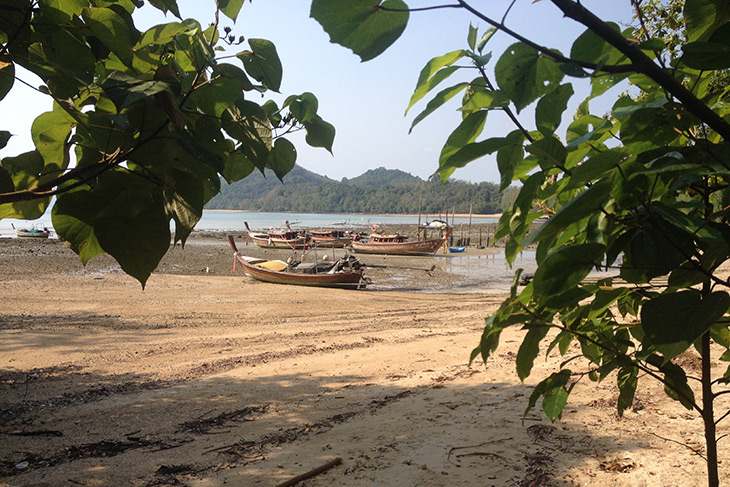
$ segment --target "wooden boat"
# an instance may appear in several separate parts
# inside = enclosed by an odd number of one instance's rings
[[[44,238],[49,238],[52,231],[45,227],[41,228],[16,228],[12,223],[11,225],[18,238],[37,238],[35,239]]]
[[[433,254],[445,243],[453,228],[450,226],[442,237],[435,239],[427,239],[412,241],[408,240],[408,236],[399,234],[387,235],[373,233],[367,241],[362,242],[358,240],[353,240],[351,247],[354,251],[360,253],[379,254],[402,255],[428,255]]]
[[[362,264],[352,255],[348,255],[334,262],[324,262],[308,264],[302,263],[289,263],[279,260],[265,260],[239,254],[233,236],[228,236],[229,243],[234,252],[234,271],[236,263],[240,264],[243,271],[250,278],[265,282],[282,284],[353,289],[364,289],[368,281],[362,276]]]
[[[342,248],[349,245],[352,241],[353,237],[351,233],[341,230],[309,230],[310,238],[312,245],[319,247],[330,248]]]
[[[304,248],[308,242],[308,237],[302,233],[291,229],[287,223],[287,230],[274,230],[266,232],[253,232],[250,228],[247,222],[244,222],[246,228],[249,236],[256,245],[263,248],[282,248],[291,249]]]

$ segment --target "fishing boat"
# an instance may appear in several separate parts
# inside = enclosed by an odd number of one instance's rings
[[[378,233],[374,233],[365,241],[353,240],[351,247],[354,251],[359,253],[401,255],[428,255],[433,254],[445,243],[454,227],[448,227],[442,237],[434,239],[409,240],[407,235],[394,234],[388,235]]]
[[[236,264],[240,264],[242,271],[250,278],[264,282],[295,285],[355,289],[365,288],[367,281],[362,274],[362,266],[355,256],[347,255],[334,262],[304,263],[286,262],[279,260],[269,260],[246,256],[239,253],[233,237],[228,235],[229,243],[234,252],[234,271]]]
[[[452,253],[461,253],[465,251],[466,247],[464,246],[460,246],[456,247],[448,247],[449,252]]]
[[[350,232],[341,230],[309,230],[310,238],[312,245],[319,247],[330,248],[342,248],[349,245],[352,242],[353,236]]]
[[[263,248],[282,248],[291,249],[304,248],[308,242],[308,237],[301,232],[293,230],[286,221],[287,228],[284,230],[272,230],[265,232],[253,232],[246,221],[244,223],[249,236],[256,245]]]
[[[29,238],[42,239],[49,238],[51,231],[47,227],[37,228],[36,227],[30,228],[16,228],[12,223],[11,225],[18,238]]]

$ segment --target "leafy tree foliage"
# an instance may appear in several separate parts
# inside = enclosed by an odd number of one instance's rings
[[[154,0],[149,5],[178,19],[140,32],[133,21],[142,2],[134,0],[0,0],[0,99],[14,95],[13,88],[18,83],[30,84],[21,78],[21,67],[39,77],[43,84],[35,89],[48,96],[50,110],[37,116],[31,128],[35,150],[12,156],[3,156],[0,167],[0,218],[39,218],[56,196],[51,218],[58,237],[85,262],[102,253],[111,254],[126,272],[144,284],[171,243],[171,222],[175,228],[174,239],[183,243],[202,214],[203,205],[219,191],[221,176],[231,183],[269,167],[280,179],[295,165],[296,149],[284,136],[287,132],[304,128],[308,144],[331,150],[335,129],[317,114],[318,99],[310,92],[287,97],[281,108],[271,100],[261,102],[262,94],[280,89],[283,71],[274,44],[264,39],[236,37],[229,27],[221,29],[221,14],[234,22],[244,1],[210,2],[214,23],[205,27],[194,19],[182,19],[176,0]],[[0,127],[0,150],[11,137],[7,127]],[[223,57],[224,49],[236,50]]]
[[[379,168],[352,179],[339,182],[317,175],[296,165],[286,177],[284,185],[272,177],[265,178],[260,174],[253,174],[244,180],[222,187],[221,192],[207,204],[205,208],[280,212],[359,213],[444,214],[448,212],[484,214],[498,213],[502,211],[499,189],[496,184],[485,182],[479,184],[450,180],[445,185],[436,180],[427,182],[402,171]]]
[[[710,367],[714,360],[730,361],[729,280],[717,270],[730,259],[727,188],[730,181],[730,128],[727,89],[717,89],[716,71],[730,69],[730,3],[726,0],[687,0],[681,3],[681,28],[655,29],[652,36],[635,38],[633,30],[600,20],[576,0],[549,0],[564,16],[586,26],[567,54],[533,42],[495,19],[504,17],[476,9],[464,0],[443,7],[459,8],[492,26],[483,34],[470,27],[465,48],[433,58],[422,70],[409,109],[430,93],[437,92],[413,121],[414,126],[448,100],[461,95],[462,122],[448,137],[440,155],[438,171],[446,180],[455,168],[494,153],[505,189],[515,180],[522,185],[511,209],[500,220],[499,236],[507,237],[506,254],[511,261],[524,246],[536,245],[537,270],[531,283],[520,290],[517,275],[511,293],[496,312],[487,318],[484,333],[471,357],[487,360],[497,348],[503,329],[520,325],[526,332],[515,362],[520,379],[528,376],[541,349],[568,355],[575,341],[589,367],[574,366],[573,356],[565,360],[559,369],[540,382],[529,399],[528,411],[539,403],[548,418],[558,419],[576,382],[585,377],[595,381],[616,377],[619,414],[631,406],[640,377],[661,381],[668,395],[703,417],[709,485],[718,486],[716,427],[730,412],[715,414],[715,399],[729,392],[730,370],[716,377]],[[407,26],[409,11],[403,0],[363,1],[312,0],[312,14],[333,39],[367,60],[386,49]],[[614,99],[609,114],[592,114],[588,103],[605,94],[609,87],[631,83],[642,95],[623,94]],[[503,111],[514,123],[514,129],[499,136],[481,137],[485,121],[490,112]],[[702,368],[695,384],[675,358],[692,347],[701,355]],[[494,63],[487,42],[499,31],[517,40]],[[613,269],[616,275],[590,284],[584,280],[593,269]],[[572,120],[563,120],[571,99],[582,96]],[[534,120],[523,120],[520,111],[534,105]],[[587,95],[573,86],[582,79],[591,83]],[[550,219],[533,231],[531,223],[542,215]],[[462,80],[443,89],[443,81],[461,74]],[[365,25],[378,36],[359,35]],[[638,12],[642,2],[632,0]]]

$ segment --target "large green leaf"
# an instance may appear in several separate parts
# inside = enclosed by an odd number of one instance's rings
[[[96,238],[93,226],[98,208],[94,197],[88,186],[83,186],[71,191],[59,195],[52,209],[52,220],[54,229],[59,239],[76,253],[84,265],[92,258],[105,253]]]
[[[565,160],[567,156],[567,150],[559,140],[551,134],[550,136],[537,140],[526,147],[526,150],[537,157],[540,165],[543,170],[548,170],[552,168],[563,168],[565,164]]]
[[[119,112],[136,102],[159,93],[170,91],[170,87],[167,82],[141,79],[133,77],[125,73],[119,72],[111,72],[102,85],[104,92],[114,104]]]
[[[94,190],[94,200],[97,211],[93,226],[96,237],[101,248],[115,258],[125,272],[138,280],[143,286],[171,245],[170,218],[164,210],[160,188],[142,177],[124,170],[108,172],[100,179]]]
[[[686,0],[683,13],[686,24],[687,37],[689,41],[697,41],[708,40],[718,26],[730,21],[730,4],[725,0]]]
[[[495,68],[495,74],[498,85],[513,101],[518,112],[538,98],[556,88],[562,79],[564,74],[556,63],[526,44],[520,43],[515,43],[508,48],[498,61]]]
[[[546,298],[566,291],[580,283],[595,267],[601,263],[605,250],[605,246],[598,243],[587,243],[578,245],[562,246],[548,256],[539,266],[535,274],[533,282],[535,293]]]
[[[451,65],[466,55],[466,51],[462,50],[457,50],[438,57],[432,58],[421,71],[416,87],[412,95],[405,113],[407,114],[409,109],[440,83],[460,68]]]
[[[181,18],[179,10],[177,3],[177,0],[149,0],[149,3],[153,6],[157,8],[166,14],[168,11],[173,13],[176,17]]]
[[[535,116],[538,130],[547,137],[553,134],[561,122],[563,112],[566,110],[568,101],[572,96],[574,92],[572,85],[568,84],[564,84],[557,87],[556,89],[542,97],[537,104]]]
[[[682,47],[683,53],[681,60],[687,66],[694,69],[703,70],[715,70],[724,69],[730,67],[730,45],[711,42],[698,42],[686,44]]]
[[[228,17],[235,22],[243,4],[244,0],[219,0],[219,5],[222,13]]]
[[[327,149],[331,154],[335,136],[335,127],[322,119],[321,117],[317,116],[303,123],[306,131],[305,141],[312,147],[321,147]]]
[[[530,375],[535,359],[539,353],[539,346],[541,341],[547,334],[549,327],[545,326],[537,326],[529,329],[519,348],[516,360],[516,364],[518,376],[522,382]]]
[[[279,92],[283,74],[283,70],[281,62],[275,47],[273,43],[265,39],[259,39],[253,38],[248,40],[251,50],[239,53],[237,56],[242,62],[248,74],[257,81],[264,84],[267,88],[275,92]]]
[[[576,222],[601,210],[602,205],[610,193],[613,183],[612,178],[607,178],[600,181],[581,193],[567,204],[560,208],[556,214],[551,217],[548,221],[526,238],[525,245],[538,242],[547,238],[551,238],[559,232],[565,227]]]
[[[15,67],[13,63],[8,61],[8,58],[5,56],[0,56],[0,100],[2,100],[12,88],[14,83],[15,75]]]
[[[569,396],[571,388],[566,387],[570,379],[571,370],[565,369],[558,372],[554,373],[539,383],[535,388],[529,399],[528,405],[524,413],[525,417],[536,404],[539,398],[543,396],[542,409],[552,422],[560,416]]]
[[[449,158],[465,146],[473,142],[483,130],[487,115],[487,111],[479,111],[468,115],[450,135],[442,149],[439,160],[439,167],[446,165]],[[447,168],[440,172],[442,180],[446,180],[454,170]]]
[[[126,65],[132,68],[133,58],[133,52],[131,48],[136,42],[139,35],[131,21],[131,17],[121,15],[112,8],[85,8],[82,14],[86,24],[96,37]]]
[[[405,29],[409,17],[408,6],[401,0],[312,0],[310,16],[317,20],[330,37],[330,41],[341,45],[350,49],[364,61],[377,57],[398,39]]]
[[[284,138],[278,138],[275,142],[269,156],[268,167],[273,170],[279,180],[283,181],[284,176],[294,167],[297,155],[294,145],[288,140]]]
[[[462,82],[441,91],[434,96],[427,104],[424,110],[415,117],[409,129],[409,134],[411,133],[414,127],[429,115],[468,86],[468,83]]]
[[[641,313],[641,325],[646,334],[646,340],[656,348],[664,357],[666,362],[685,351],[698,339],[710,329],[721,317],[727,313],[730,306],[730,295],[721,291],[712,293],[703,297],[699,291],[693,290],[687,290],[679,292],[663,294],[652,299],[643,305]]]

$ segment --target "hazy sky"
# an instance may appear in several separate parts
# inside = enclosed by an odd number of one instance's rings
[[[233,35],[268,39],[275,43],[284,67],[282,97],[272,96],[279,103],[285,95],[310,91],[319,98],[319,114],[335,126],[337,133],[332,156],[326,150],[309,148],[301,136],[291,137],[298,150],[298,163],[307,169],[337,180],[357,176],[369,169],[381,167],[403,170],[425,179],[437,169],[439,153],[447,137],[460,121],[457,101],[444,107],[419,124],[409,136],[408,131],[414,117],[425,107],[428,96],[403,116],[421,69],[430,58],[467,46],[466,39],[470,22],[479,27],[480,35],[488,26],[461,9],[446,9],[412,13],[406,32],[389,50],[374,60],[364,63],[348,49],[329,43],[329,38],[316,21],[309,17],[309,0],[255,0],[245,3],[235,25],[226,18],[221,24],[233,27]],[[585,29],[566,18],[548,1],[518,0],[505,21],[509,27],[541,43],[568,53],[573,39]],[[46,99],[38,100],[31,90],[15,86],[14,91],[0,103],[1,128],[17,134],[1,155],[13,155],[28,149],[30,143],[29,128],[34,116],[50,108]],[[499,181],[495,162],[488,157],[456,171],[453,177],[471,181]],[[602,17],[617,20],[630,18],[629,1],[582,0],[582,4]],[[179,0],[182,17],[195,17],[205,25],[212,20],[212,0]],[[510,1],[504,0],[472,0],[472,5],[491,17],[501,19]],[[490,114],[483,137],[503,135],[513,129],[506,118],[497,112]],[[495,53],[489,68],[491,72],[498,57],[513,40],[504,34],[498,34],[484,49]],[[148,5],[137,22],[140,29],[149,24],[176,20],[171,16],[150,15]],[[465,71],[465,75],[457,73],[443,83],[442,88],[475,77],[475,71]],[[528,106],[519,116],[529,128],[534,126],[532,111]],[[408,6],[419,7],[439,3],[411,0]],[[565,118],[572,116],[575,107],[570,107]]]

